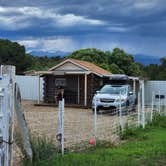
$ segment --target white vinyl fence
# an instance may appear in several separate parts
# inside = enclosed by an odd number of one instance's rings
[[[155,105],[166,105],[166,81],[145,81],[145,104],[148,105],[152,102],[152,98],[153,96],[153,101]]]
[[[39,77],[37,76],[21,76],[17,75],[16,77],[16,81],[18,84],[21,92],[21,96],[23,100],[38,100],[39,90],[39,85],[40,87],[40,99],[42,102],[43,98],[43,78],[40,78],[40,86],[39,83]]]

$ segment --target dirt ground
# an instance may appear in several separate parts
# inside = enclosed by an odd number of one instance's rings
[[[91,109],[68,108],[67,108],[65,108],[64,123],[65,145],[66,148],[69,148],[75,146],[75,145],[80,146],[85,146],[93,136],[94,134],[94,116],[91,110]],[[22,104],[25,112],[25,118],[29,129],[31,134],[37,136],[37,135],[42,136],[49,138],[53,140],[57,143],[56,138],[56,136],[58,132],[58,108],[56,107],[40,106],[34,106],[35,103],[31,101],[22,101]],[[97,131],[96,134],[98,139],[108,141],[115,142],[118,138],[116,131],[119,124],[119,117],[117,116],[99,115],[97,117],[97,122],[96,127]],[[85,143],[82,145],[83,141]],[[17,155],[17,151],[15,154]]]
[[[68,108],[65,108],[64,122],[64,126],[65,140],[66,146],[70,144],[70,145],[84,141],[89,140],[92,136],[93,138],[94,128],[94,117],[92,112],[91,109]],[[57,107],[35,106],[34,107],[34,102],[27,101],[23,101],[22,104],[25,110],[25,118],[26,120],[31,133],[36,135],[40,135],[51,138],[54,140],[58,131],[58,109]],[[103,140],[104,139],[114,133],[109,133],[109,128],[111,132],[114,126],[115,128],[115,122],[117,122],[117,116],[113,116],[101,115],[97,117],[97,136],[102,139],[104,136]],[[106,133],[103,137],[103,130]]]

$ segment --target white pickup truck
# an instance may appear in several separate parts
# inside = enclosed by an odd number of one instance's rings
[[[96,108],[98,113],[100,109],[101,110],[112,110],[116,111],[119,110],[120,106],[124,109],[122,110],[127,112],[127,108],[133,108],[136,103],[136,96],[133,92],[131,87],[129,84],[125,85],[119,85],[110,84],[106,85],[99,91],[94,95],[92,103],[92,109],[94,113],[95,105],[95,101],[96,103]]]

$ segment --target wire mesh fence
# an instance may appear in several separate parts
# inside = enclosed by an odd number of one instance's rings
[[[152,97],[152,101],[148,103],[144,104],[144,98],[143,89],[138,92],[137,99],[136,103],[127,105],[120,101],[116,108],[111,108],[98,110],[96,105],[96,109],[91,109],[69,108],[65,107],[65,101],[59,103],[59,108],[53,107],[36,107],[31,105],[32,108],[25,104],[24,106],[27,111],[25,113],[25,117],[32,134],[51,138],[54,142],[56,147],[62,152],[62,154],[68,151],[80,151],[96,145],[101,144],[101,142],[108,142],[112,144],[118,144],[120,140],[120,136],[121,132],[127,128],[138,127],[145,127],[147,123],[152,121],[156,113],[162,115],[166,115],[166,103],[163,99],[155,97],[155,93]]]
[[[142,88],[138,95],[137,100],[134,104],[128,105],[124,102],[120,101],[116,108],[103,109],[99,111],[96,102],[95,104],[95,108],[92,110],[82,112],[78,114],[77,112],[73,112],[73,114],[67,115],[67,113],[65,110],[64,119],[64,133],[61,134],[64,135],[64,140],[66,149],[71,150],[75,148],[79,149],[83,149],[92,145],[95,145],[102,141],[106,141],[115,144],[119,142],[120,133],[127,128],[144,127],[148,122],[152,122],[154,116],[156,112],[161,115],[166,115],[166,102],[161,103],[160,97],[158,103],[154,102],[154,97],[151,103],[144,105],[144,89]]]

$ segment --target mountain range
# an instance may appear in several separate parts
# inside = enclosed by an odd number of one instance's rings
[[[70,54],[71,52],[57,51],[53,52],[41,51],[32,51],[28,53],[35,56],[46,56],[50,57],[57,56],[64,57]]]
[[[145,65],[154,64],[160,64],[160,57],[143,54],[135,54],[133,55],[135,60],[135,61],[141,63]],[[46,56],[50,57],[57,56],[64,57],[70,54],[72,52],[58,51],[54,52],[40,51],[32,51],[28,53],[32,54],[30,55],[39,56]]]
[[[160,64],[160,58],[162,57],[153,56],[142,54],[137,54],[133,55],[136,62],[137,62],[141,63],[145,65],[154,64]]]

